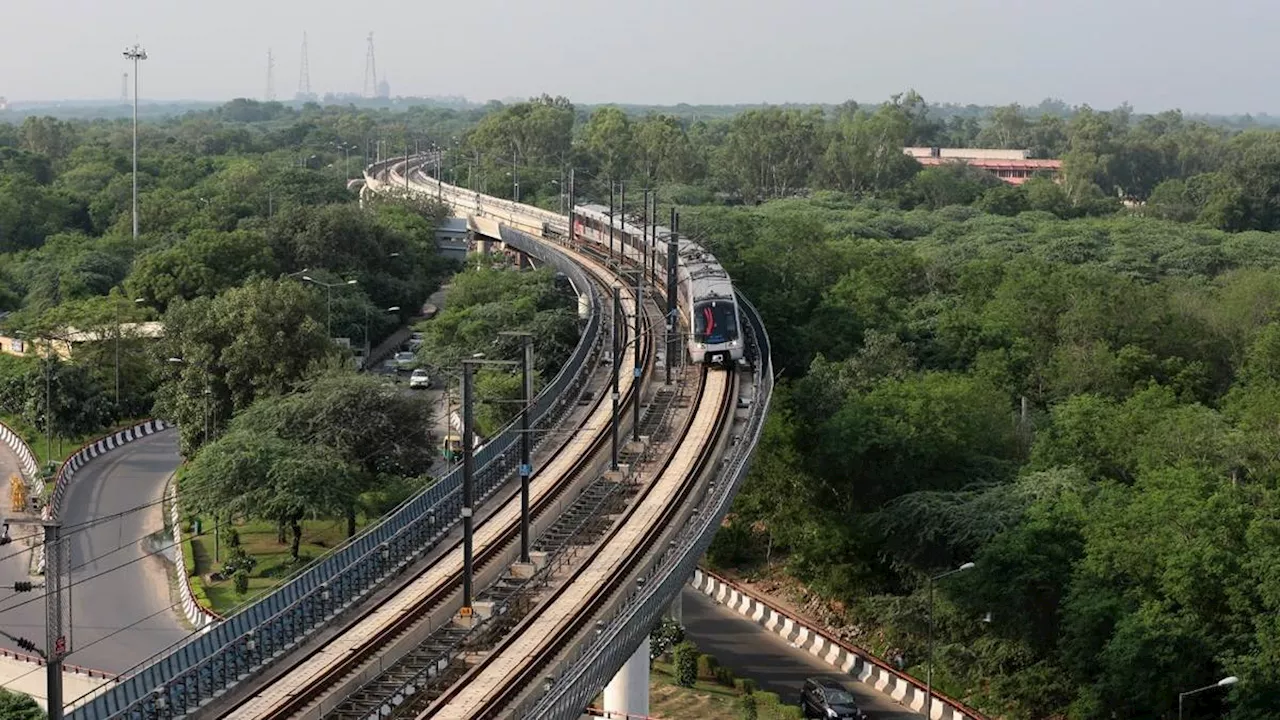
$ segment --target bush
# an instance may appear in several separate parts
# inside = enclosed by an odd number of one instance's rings
[[[228,546],[233,549],[241,547],[241,540],[238,531],[234,528],[230,528],[228,531]]]
[[[234,587],[237,595],[243,596],[248,592],[249,584],[249,575],[247,571],[243,570],[240,570],[234,573]]]
[[[663,618],[660,624],[650,634],[650,654],[651,660],[656,659],[668,653],[678,644],[684,640],[685,633],[683,628],[678,622],[671,618]]]
[[[804,720],[804,716],[801,708],[796,706],[786,706],[781,708],[779,716],[780,716],[782,720]]]
[[[717,683],[730,688],[735,687],[735,678],[733,673],[728,667],[720,666],[714,669],[714,677]]]
[[[751,694],[747,694],[740,697],[739,701],[740,717],[744,720],[758,720],[758,715],[757,702],[755,696]]]
[[[673,655],[673,670],[676,683],[682,687],[691,688],[696,684],[698,673],[698,650],[692,642],[683,641],[674,648]]]
[[[755,692],[757,688],[756,682],[750,678],[738,678],[734,680],[733,685],[736,689],[744,694],[751,694]]]
[[[242,547],[236,546],[231,549],[227,559],[223,565],[223,575],[233,575],[242,572],[247,573],[251,572],[256,565],[257,559],[247,554]]]
[[[697,661],[697,674],[699,679],[706,680],[716,680],[719,664],[715,657],[707,654],[699,654]]]

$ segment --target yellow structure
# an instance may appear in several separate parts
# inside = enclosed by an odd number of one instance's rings
[[[27,493],[25,484],[22,479],[17,473],[10,476],[12,512],[25,512],[27,504]]]

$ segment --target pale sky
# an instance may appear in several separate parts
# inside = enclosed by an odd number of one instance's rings
[[[274,50],[277,98],[290,99],[297,90],[302,34],[308,32],[313,92],[362,92],[368,32],[374,32],[378,73],[390,80],[392,95],[461,95],[475,101],[551,93],[582,103],[702,103],[878,101],[912,86],[931,102],[1035,104],[1047,96],[1107,109],[1127,100],[1141,112],[1177,108],[1193,112],[1280,112],[1280,84],[1276,83],[1274,41],[1280,26],[1280,3],[1269,0],[881,0],[4,0],[0,62],[0,95],[12,100],[118,99],[122,73],[130,69],[120,51],[139,40],[150,55],[141,72],[143,100],[262,98],[266,90],[266,50]]]

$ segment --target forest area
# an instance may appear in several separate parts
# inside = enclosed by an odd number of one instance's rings
[[[428,459],[420,453],[356,454],[371,438],[352,426],[312,427],[305,419],[377,396],[377,390],[339,368],[329,335],[378,341],[406,319],[383,308],[415,309],[449,270],[426,247],[439,209],[390,203],[360,209],[343,183],[366,159],[439,147],[445,180],[556,210],[567,200],[607,200],[611,184],[624,182],[632,214],[646,188],[682,213],[681,229],[712,249],[765,318],[782,381],[755,466],[708,560],[738,572],[794,580],[838,609],[871,650],[901,652],[912,674],[924,671],[926,579],[971,560],[976,568],[939,584],[934,680],[939,689],[1000,718],[1173,717],[1178,691],[1237,675],[1230,692],[1200,698],[1186,718],[1268,719],[1280,705],[1280,463],[1280,132],[1208,122],[1173,111],[1150,115],[1047,104],[956,113],[908,92],[878,104],[759,108],[710,116],[670,109],[581,108],[552,96],[468,110],[417,108],[404,112],[239,101],[142,126],[140,238],[130,236],[129,126],[122,122],[33,118],[0,127],[0,309],[3,327],[37,337],[69,325],[121,337],[121,321],[163,319],[168,333],[158,348],[127,336],[117,400],[110,342],[63,364],[0,357],[0,413],[43,429],[45,372],[55,376],[57,432],[86,433],[153,412],[181,421],[185,452],[218,446],[193,473],[265,478],[268,466],[235,466],[244,457],[273,457],[295,478],[328,477],[330,484],[285,483],[311,510],[350,516],[359,498],[330,492],[342,480],[362,494],[419,476]],[[477,269],[461,288],[471,300],[441,315],[428,333],[426,358],[446,364],[509,324],[559,328],[566,312],[546,282]],[[1062,177],[1037,177],[1015,187],[961,164],[924,168],[901,152],[904,146],[1021,148],[1063,161]],[[328,282],[359,280],[332,299],[295,279],[304,270]],[[420,421],[413,408],[386,402],[380,428]],[[289,521],[297,510],[275,495],[250,501]],[[215,508],[245,489],[227,485],[204,502]],[[504,306],[507,293],[524,293],[521,305]]]

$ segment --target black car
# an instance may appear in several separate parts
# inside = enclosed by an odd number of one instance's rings
[[[857,707],[853,696],[837,680],[824,678],[810,678],[805,680],[801,695],[801,701],[804,717],[825,720],[866,720],[866,715]]]

